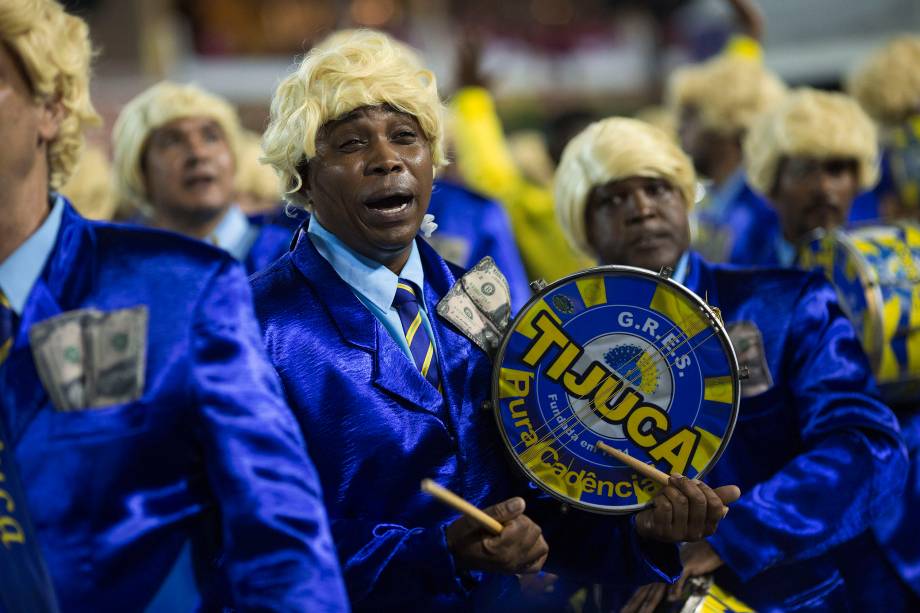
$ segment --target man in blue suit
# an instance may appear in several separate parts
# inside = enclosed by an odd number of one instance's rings
[[[633,119],[611,118],[592,125],[570,142],[562,159],[556,187],[556,204],[562,226],[575,246],[605,264],[630,265],[657,271],[666,265],[674,269],[674,279],[719,308],[741,362],[751,374],[742,384],[741,410],[730,444],[708,478],[714,483],[740,483],[744,493],[712,537],[683,547],[684,578],[715,572],[716,583],[758,611],[806,611],[847,610],[847,593],[831,548],[858,536],[902,488],[906,462],[894,414],[878,400],[871,371],[853,328],[840,309],[833,288],[817,273],[775,269],[753,270],[709,264],[689,248],[688,207],[695,189],[695,174],[689,159],[662,131]],[[652,610],[665,591],[661,584],[638,591],[626,610]]]
[[[674,571],[673,549],[653,542],[696,539],[715,530],[724,508],[718,493],[701,484],[677,477],[656,499],[656,507],[639,513],[633,521],[568,511],[535,496],[510,472],[492,414],[482,406],[488,396],[491,367],[487,355],[437,314],[435,305],[459,278],[461,271],[443,260],[417,235],[427,208],[435,169],[444,163],[441,109],[433,73],[421,67],[385,35],[368,30],[340,34],[311,51],[297,70],[280,84],[272,103],[272,118],[263,140],[266,156],[288,187],[287,198],[313,209],[310,225],[299,232],[293,251],[252,279],[264,339],[317,464],[326,497],[332,529],[353,607],[364,610],[440,610],[501,609],[517,591],[516,574],[534,574],[545,565],[578,582],[601,576],[630,586],[649,577],[668,579]],[[493,536],[419,491],[419,482],[432,477],[503,523],[502,535]],[[738,496],[734,487],[720,491],[726,502]]]
[[[187,539],[194,539],[205,607],[230,607],[248,610],[348,610],[315,473],[261,344],[243,267],[218,249],[168,233],[86,221],[56,191],[72,171],[82,149],[84,126],[98,120],[88,96],[90,47],[85,22],[67,14],[54,0],[0,0],[0,224],[0,541],[0,607],[7,611],[141,611],[152,597]]]
[[[114,163],[119,197],[137,207],[145,224],[204,240],[222,248],[243,264],[249,274],[264,268],[288,250],[292,233],[289,227],[272,221],[272,215],[247,216],[235,202],[237,169],[241,162],[242,133],[236,111],[226,101],[195,86],[163,81],[140,93],[122,109],[113,129]]]
[[[821,229],[829,231],[846,225],[855,197],[876,185],[879,172],[876,127],[855,100],[844,94],[800,88],[790,92],[784,100],[754,122],[744,141],[745,164],[752,187],[766,197],[778,216],[780,232],[773,236],[763,236],[763,242],[770,252],[769,265],[787,267],[796,264],[799,249],[814,230]]]
[[[679,121],[679,135],[682,147],[689,153],[698,174],[707,180],[705,196],[691,213],[692,247],[712,261],[746,265],[772,265],[772,239],[779,231],[776,215],[764,199],[750,188],[742,162],[742,142],[753,121],[780,101],[785,94],[785,87],[778,77],[764,66],[759,44],[750,39],[740,38],[719,55],[700,64],[683,67],[673,74],[669,84],[672,109]]]

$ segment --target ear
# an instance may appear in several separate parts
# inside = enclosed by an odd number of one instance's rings
[[[57,138],[65,112],[64,107],[59,98],[53,100],[45,101],[40,103],[38,127],[38,134],[41,143],[49,143]]]

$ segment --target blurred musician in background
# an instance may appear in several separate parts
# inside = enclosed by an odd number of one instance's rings
[[[692,162],[663,131],[633,119],[611,118],[591,125],[568,145],[557,172],[556,205],[562,227],[575,247],[602,263],[636,266],[655,271],[671,266],[675,279],[719,309],[740,359],[751,375],[742,382],[741,411],[731,442],[707,479],[714,483],[740,483],[744,493],[712,537],[682,548],[683,578],[714,573],[717,584],[758,611],[846,610],[847,593],[830,549],[864,531],[882,507],[901,492],[906,464],[895,417],[877,398],[871,372],[852,325],[841,313],[834,290],[819,274],[784,270],[747,270],[710,264],[690,249],[688,217],[696,184]],[[648,586],[637,592],[625,610],[651,611],[665,593],[665,585]]]
[[[732,47],[706,62],[677,70],[670,79],[670,105],[678,119],[678,130],[682,147],[692,158],[697,173],[707,180],[705,196],[691,214],[693,246],[710,261],[735,263],[741,265],[772,265],[770,243],[778,231],[776,216],[763,199],[749,187],[742,163],[742,141],[753,120],[779,102],[785,94],[785,87],[778,77],[765,67],[758,46],[737,46],[749,52],[736,51]]]
[[[421,67],[386,35],[364,30],[336,36],[313,49],[276,91],[263,145],[267,161],[278,171],[291,201],[311,210],[310,224],[299,232],[293,251],[252,279],[265,341],[321,473],[335,540],[353,607],[358,610],[501,610],[518,597],[517,574],[534,574],[545,565],[573,581],[610,580],[632,586],[646,578],[670,579],[676,571],[673,549],[653,542],[694,539],[714,530],[726,502],[738,496],[734,486],[718,491],[678,477],[655,498],[658,507],[638,513],[634,519],[592,516],[574,509],[562,516],[558,504],[529,491],[524,480],[512,474],[491,412],[482,409],[490,388],[491,365],[487,355],[438,314],[435,307],[463,272],[445,261],[424,241],[416,239],[427,209],[435,171],[446,163],[443,145],[442,107],[433,73]],[[505,525],[496,537],[419,491],[419,480],[431,476]]]
[[[863,108],[878,123],[883,153],[881,179],[878,186],[863,198],[858,199],[854,209],[860,206],[862,199],[869,212],[861,214],[860,218],[879,217],[883,219],[914,218],[920,220],[920,35],[906,35],[894,39],[870,56],[853,73],[847,81],[848,92],[855,97]]]
[[[551,282],[589,266],[591,262],[571,251],[561,234],[555,218],[551,186],[532,180],[519,168],[511,154],[495,104],[481,69],[481,49],[478,41],[468,40],[459,47],[458,78],[459,88],[450,101],[450,120],[458,174],[468,186],[502,204],[510,220],[512,230],[529,279],[542,279]],[[556,134],[551,140],[559,145],[549,147],[550,151],[560,152],[566,141],[589,121],[584,113],[572,113],[561,117],[555,122]]]
[[[162,81],[141,93],[123,108],[113,128],[114,165],[120,198],[134,204],[149,225],[207,241],[225,250],[244,265],[249,274],[265,267],[287,251],[291,236],[291,228],[273,223],[265,216],[248,217],[235,202],[237,173],[241,158],[241,130],[236,112],[226,101],[195,86]]]
[[[87,221],[59,193],[81,156],[85,127],[98,119],[89,97],[90,46],[86,24],[52,0],[0,0],[0,353],[0,564],[0,608],[11,613],[66,611],[140,611],[147,605],[187,538],[197,540],[200,584],[213,587],[201,605],[212,609],[344,611],[348,609],[314,470],[259,337],[243,267],[218,249],[168,233]]]
[[[846,225],[855,196],[874,187],[878,177],[878,149],[875,126],[855,101],[846,95],[803,88],[792,92],[779,104],[755,121],[744,142],[745,163],[749,179],[753,187],[767,198],[779,217],[781,233],[768,245],[772,250],[771,262],[783,267],[794,266],[799,246],[817,229],[830,230]]]

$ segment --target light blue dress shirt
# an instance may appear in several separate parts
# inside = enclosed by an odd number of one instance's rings
[[[245,260],[258,236],[260,230],[250,222],[238,205],[233,205],[225,214],[210,236],[213,243],[228,252],[237,260],[241,262]]]
[[[36,281],[40,275],[54,246],[60,226],[64,205],[63,199],[58,194],[51,194],[54,202],[50,213],[38,229],[5,260],[0,265],[0,286],[9,301],[14,312],[21,316],[28,297]]]
[[[409,280],[424,292],[424,274],[416,243],[413,241],[409,259],[398,276],[385,266],[354,251],[320,224],[315,216],[311,216],[308,227],[308,236],[317,250],[361,301],[383,325],[392,338],[397,342],[409,359],[414,360],[406,340],[398,312],[392,305],[395,295],[399,278]],[[434,339],[424,300],[419,300],[422,323],[431,339]],[[435,357],[437,357],[437,347],[435,347]]]
[[[689,264],[688,265],[689,257],[688,251],[684,253],[679,260],[672,274],[671,279],[680,284],[683,285],[687,275]]]
[[[794,266],[797,256],[797,251],[794,245],[783,238],[782,234],[778,234],[775,240],[775,249],[779,265],[784,268],[790,268]]]

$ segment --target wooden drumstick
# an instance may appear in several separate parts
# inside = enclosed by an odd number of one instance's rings
[[[632,468],[637,472],[663,486],[669,485],[669,477],[667,474],[653,466],[645,463],[608,445],[601,441],[597,441],[596,447],[605,453],[617,459]]]
[[[459,496],[448,490],[430,479],[423,479],[421,483],[421,490],[433,496],[445,504],[452,507],[480,524],[485,529],[494,535],[500,535],[503,529],[503,525],[495,519]]]
[[[640,474],[650,479],[663,486],[669,485],[669,476],[665,473],[652,465],[643,462],[623,452],[608,445],[601,441],[597,441],[596,447],[605,453],[617,459],[633,469]],[[726,504],[723,511],[723,517],[728,514],[729,508]],[[673,476],[680,476],[678,472]]]

